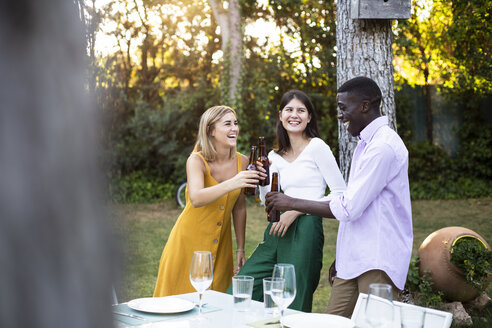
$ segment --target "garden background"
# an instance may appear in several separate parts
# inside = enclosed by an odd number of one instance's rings
[[[194,144],[199,117],[206,108],[223,103],[233,106],[237,111],[240,124],[239,151],[246,153],[250,144],[255,144],[258,136],[264,136],[270,149],[274,144],[274,128],[280,95],[290,88],[302,89],[311,97],[319,114],[321,135],[338,157],[338,122],[336,118],[336,2],[293,0],[241,0],[238,21],[242,35],[242,64],[239,87],[231,98],[229,69],[233,58],[222,43],[223,36],[210,7],[217,1],[191,0],[79,0],[87,30],[89,70],[87,88],[96,95],[98,109],[104,123],[100,128],[101,144],[116,227],[120,232],[131,231],[125,238],[129,251],[125,256],[121,290],[122,300],[150,295],[159,256],[168,234],[179,212],[173,201],[177,186],[185,180],[185,162]],[[487,221],[491,216],[492,179],[491,46],[490,14],[492,5],[488,0],[469,1],[413,0],[411,20],[392,20],[397,129],[410,152],[409,174],[417,244],[436,228],[451,225],[464,225],[482,234],[491,243],[492,234]],[[325,270],[333,257],[336,224],[326,220]],[[258,205],[250,204],[248,211],[250,222],[262,222],[264,214]],[[323,277],[316,310],[321,311],[329,292]],[[262,230],[250,230],[253,224],[248,224],[249,250],[261,237]],[[231,14],[231,8],[223,4],[225,15]]]

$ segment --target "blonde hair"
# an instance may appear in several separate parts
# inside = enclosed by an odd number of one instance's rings
[[[206,160],[211,162],[215,160],[217,156],[217,153],[215,148],[210,137],[211,133],[215,127],[215,123],[219,121],[222,117],[229,113],[233,113],[236,117],[236,112],[230,107],[220,105],[222,106],[215,106],[208,109],[203,113],[200,119],[199,128],[196,142],[194,147],[193,152],[201,152],[205,159]],[[233,158],[236,152],[236,147],[231,147],[229,158]]]

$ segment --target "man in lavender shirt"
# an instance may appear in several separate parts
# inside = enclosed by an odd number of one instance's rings
[[[311,201],[288,197],[280,193],[268,193],[266,197],[266,212],[277,211],[296,210],[324,217],[336,218],[340,223],[338,231],[336,253],[336,273],[327,310],[328,313],[350,317],[355,306],[359,293],[368,293],[369,283],[387,283],[393,285],[394,295],[404,288],[412,250],[413,238],[411,208],[408,175],[408,152],[403,142],[396,132],[389,127],[387,117],[380,114],[381,92],[377,84],[371,79],[364,77],[356,77],[343,84],[338,90],[337,98],[339,110],[338,118],[342,121],[351,135],[358,137],[359,141],[353,155],[347,188],[343,194],[331,201]]]

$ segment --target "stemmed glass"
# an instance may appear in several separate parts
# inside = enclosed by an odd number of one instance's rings
[[[207,251],[194,251],[191,264],[190,271],[190,279],[191,283],[196,290],[199,294],[199,314],[202,315],[202,296],[204,292],[211,284],[213,280],[213,271],[212,256],[211,252]]]
[[[370,284],[369,289],[367,301],[365,309],[365,317],[370,326],[374,328],[384,327],[388,327],[393,321],[393,302],[392,289],[391,285],[387,284]]]
[[[290,264],[276,264],[273,271],[272,280],[271,295],[274,302],[276,303],[280,310],[280,319],[281,327],[283,327],[282,320],[285,309],[292,303],[295,298],[296,294],[296,281],[295,270],[294,265]]]

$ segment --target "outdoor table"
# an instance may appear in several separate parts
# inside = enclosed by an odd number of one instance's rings
[[[136,311],[128,307],[127,303],[118,304],[113,306],[113,312],[117,312],[130,314],[138,316],[139,318],[128,317],[123,315],[113,314],[115,327],[146,327],[187,328],[201,327],[206,328],[228,328],[237,327],[241,328],[262,327],[267,327],[274,328],[280,326],[276,324],[263,325],[265,323],[277,322],[280,316],[278,311],[274,314],[269,314],[265,313],[263,303],[252,300],[248,311],[239,311],[234,309],[233,296],[228,294],[210,290],[208,290],[203,294],[202,301],[205,305],[201,316],[199,315],[197,307],[190,311],[181,313],[171,314],[153,314],[144,312]],[[198,292],[183,294],[168,297],[175,297],[191,301],[197,304],[199,299]],[[296,310],[286,309],[283,314],[286,315],[302,312]]]

